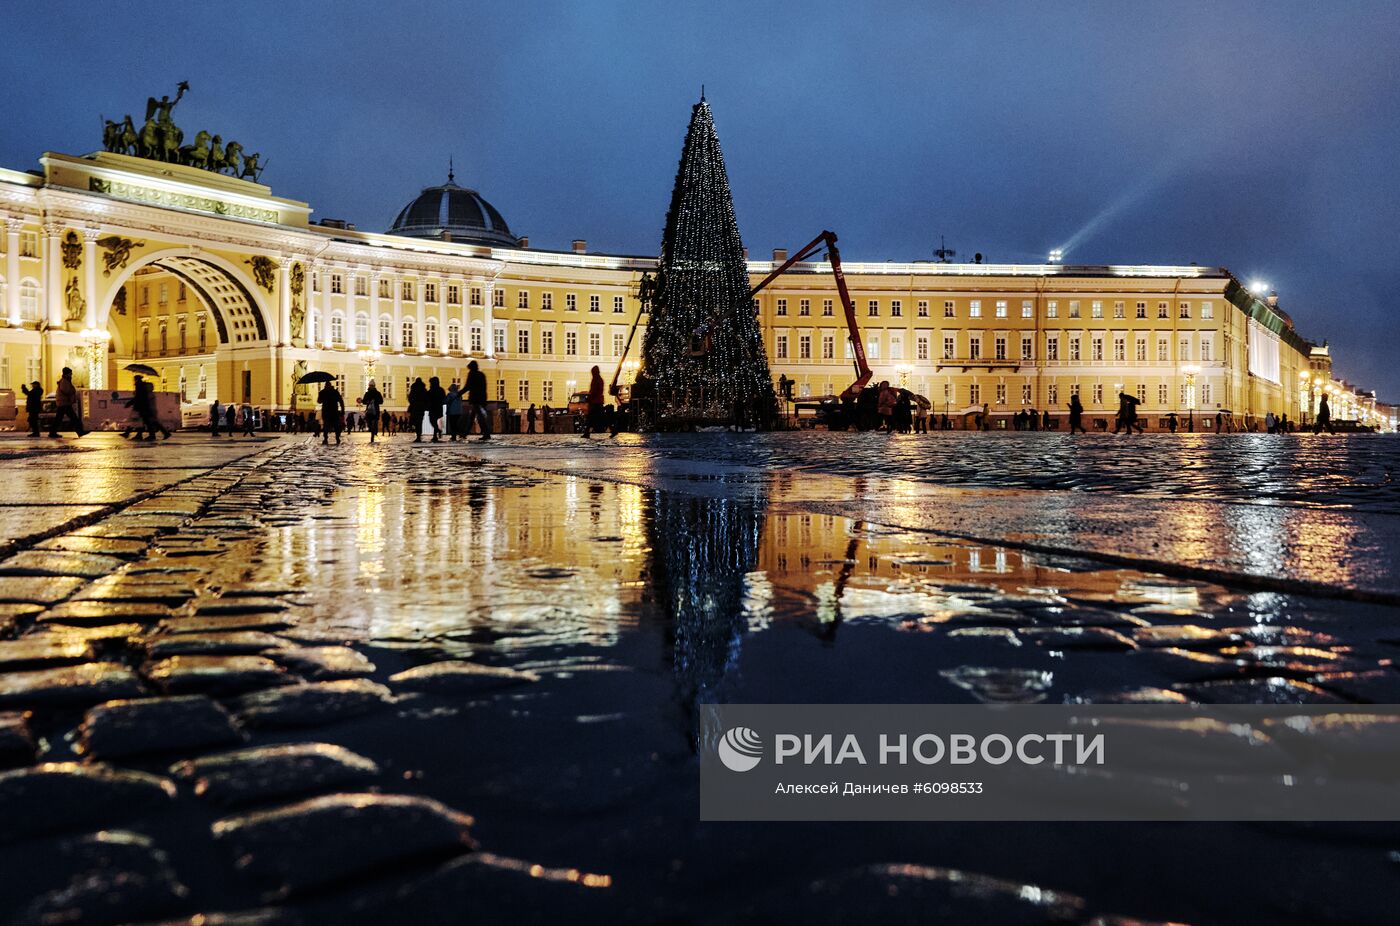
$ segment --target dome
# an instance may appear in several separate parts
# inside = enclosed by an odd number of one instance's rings
[[[414,238],[444,240],[489,246],[515,247],[518,241],[498,211],[475,191],[455,184],[453,175],[450,171],[447,184],[426,188],[400,211],[387,233]]]

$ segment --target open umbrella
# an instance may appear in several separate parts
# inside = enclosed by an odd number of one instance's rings
[[[149,376],[159,376],[159,372],[154,368],[147,365],[136,363],[132,363],[124,367],[126,371]]]
[[[336,378],[330,373],[321,371],[314,371],[301,376],[298,381],[298,385],[317,383],[323,383],[332,381]]]

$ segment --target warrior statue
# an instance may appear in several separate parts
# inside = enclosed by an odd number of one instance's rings
[[[188,81],[181,81],[177,88],[177,94],[174,100],[165,95],[159,100],[148,96],[145,122],[140,133],[140,153],[142,157],[170,161],[178,161],[183,132],[173,123],[172,111],[189,88]]]

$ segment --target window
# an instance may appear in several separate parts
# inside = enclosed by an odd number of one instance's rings
[[[552,310],[552,293],[546,292],[541,294],[541,310]]]
[[[1047,384],[1046,393],[1047,403],[1052,406],[1059,404],[1058,384]]]
[[[504,308],[505,304],[505,292],[503,288],[493,288],[492,305],[496,308]]]
[[[1047,336],[1046,346],[1047,350],[1046,357],[1047,361],[1053,361],[1058,362],[1059,358],[1059,341],[1058,336],[1052,335]]]
[[[970,300],[969,305],[969,318],[981,318],[981,300]]]
[[[1168,310],[1168,303],[1164,302],[1158,302],[1158,312],[1157,317],[1160,319],[1165,319],[1169,317]]]
[[[1191,318],[1190,306],[1190,302],[1181,302],[1179,305],[1179,317],[1183,319],[1187,319]]]
[[[867,348],[867,357],[872,360],[879,359],[880,353],[880,346],[878,337],[873,337],[868,341]]]
[[[1146,384],[1141,384],[1141,383],[1136,386],[1135,394],[1140,403],[1145,403],[1147,396],[1147,389]]]
[[[784,297],[776,300],[775,316],[787,316],[787,301]]]
[[[929,358],[929,340],[927,336],[918,336],[916,339],[916,359],[919,361],[927,361]]]
[[[528,329],[523,327],[517,330],[517,352],[522,355],[528,355],[530,352],[530,333]]]
[[[178,323],[177,329],[178,331],[178,349],[183,355],[187,346],[187,329],[186,324],[183,320]]]
[[[890,335],[890,359],[898,361],[903,359],[903,347],[902,336],[896,333]]]
[[[1093,300],[1091,303],[1091,317],[1095,319],[1101,319],[1104,317],[1103,312],[1103,303],[1099,300]]]
[[[810,299],[802,299],[799,303],[799,315],[805,317],[810,315],[810,308],[811,304]]]
[[[425,349],[436,350],[438,345],[438,324],[435,319],[430,318],[425,321],[424,330],[424,345]]]
[[[879,307],[878,300],[871,299],[873,300],[868,300],[868,317],[877,317],[879,314]]]
[[[788,356],[788,336],[785,334],[778,334],[775,338],[775,357],[778,359],[786,359]]]
[[[577,299],[576,294],[568,293],[565,298],[565,307],[566,311],[577,311]]]
[[[206,399],[208,390],[208,378],[206,370],[202,364],[199,368],[197,384],[197,399]]]
[[[207,316],[201,314],[198,319],[198,348],[201,353],[206,352],[207,348]]]
[[[1184,363],[1190,361],[1190,341],[1186,338],[1182,338],[1179,343],[1178,362]]]
[[[994,360],[1003,361],[1007,359],[1007,338],[1004,336],[996,336],[994,340]]]
[[[565,334],[565,356],[577,356],[577,333],[573,331],[567,331]]]
[[[392,319],[387,316],[382,316],[379,322],[379,346],[388,348],[392,346]]]
[[[542,383],[542,401],[546,403],[553,401],[554,397],[554,385],[552,380],[547,380]]]
[[[1212,348],[1211,341],[1207,338],[1203,336],[1200,343],[1199,356],[1200,361],[1205,362],[1210,362],[1212,358]]]
[[[504,402],[506,399],[506,381],[502,378],[497,379],[497,387],[496,392],[498,401]]]
[[[493,327],[493,349],[496,354],[504,354],[506,351],[506,328],[502,325],[498,325]]]
[[[470,289],[470,304],[473,306],[483,306],[483,297],[482,288],[479,286],[472,286]]]
[[[921,318],[925,318],[929,317],[929,302],[926,300],[919,300],[917,304],[917,316]]]
[[[541,331],[541,353],[547,355],[553,355],[554,351],[553,339],[553,331],[547,328]]]
[[[944,303],[944,318],[951,318],[955,317],[955,302],[951,300],[946,300]]]
[[[344,317],[340,312],[334,312],[331,317],[331,340],[333,344],[340,345],[344,343],[345,333]],[[164,343],[162,343],[162,350],[164,350]]]
[[[405,319],[402,324],[402,344],[405,349],[412,349],[415,345],[415,340],[416,328],[413,319]]]
[[[1072,362],[1079,362],[1081,359],[1081,339],[1078,335],[1069,337],[1069,360]]]
[[[1165,384],[1159,384],[1158,389],[1158,405],[1165,407],[1168,403],[1168,386]]]
[[[834,359],[834,336],[828,335],[824,335],[822,339],[822,359],[826,360],[830,360]]]
[[[517,298],[517,308],[522,309],[529,309],[529,295],[527,291],[522,289],[518,291]]]
[[[339,273],[333,273],[331,276],[331,294],[343,294],[343,276]],[[162,302],[165,300],[162,296]]]
[[[447,326],[447,342],[448,350],[452,352],[460,352],[462,347],[461,328],[461,324],[455,320],[450,320]]]
[[[448,304],[453,305],[461,305],[461,288],[459,284],[453,283],[449,283],[446,288],[447,300]]]
[[[981,396],[979,384],[971,384],[969,387],[969,405],[981,405]]]
[[[355,343],[362,346],[370,344],[370,321],[368,315],[364,313],[357,313],[355,320]]]
[[[186,284],[183,282],[178,283],[177,296],[177,301],[181,303],[186,302]]]
[[[902,300],[891,300],[890,307],[890,313],[892,317],[902,317]]]
[[[1144,338],[1138,338],[1136,341],[1136,360],[1139,362],[1145,362],[1147,359],[1147,340]]]
[[[1146,302],[1136,302],[1136,318],[1141,319],[1145,319],[1147,316]]]
[[[589,311],[592,313],[596,313],[600,312],[600,296],[595,294],[589,296]]]
[[[1058,300],[1049,300],[1046,305],[1046,318],[1053,319],[1058,318]]]
[[[833,300],[827,299],[823,301],[823,316],[828,317],[832,317],[834,314]]]
[[[1114,304],[1114,319],[1122,319],[1126,317],[1125,310],[1125,303],[1121,301],[1116,301]]]
[[[147,284],[140,287],[140,305],[144,307],[149,305],[149,292],[150,288]]]
[[[1092,403],[1095,405],[1102,405],[1103,401],[1103,388],[1102,384],[1094,384],[1092,388]]]
[[[1203,383],[1200,388],[1201,403],[1208,406],[1211,402],[1211,385],[1208,383]]]
[[[1104,341],[1102,337],[1098,336],[1091,337],[1091,360],[1094,362],[1101,362],[1104,358]]]
[[[953,359],[955,355],[955,336],[945,336],[943,339],[943,359]]]
[[[160,305],[165,306],[168,302],[168,284],[163,282],[159,284],[159,295],[158,300]]]
[[[1008,317],[1008,304],[1006,300],[997,300],[995,304],[995,317],[1000,318],[1004,318]]]
[[[597,332],[590,332],[588,336],[589,354],[589,358],[596,358],[601,356],[601,334]]]
[[[368,280],[363,276],[357,275],[354,279],[354,287],[355,295],[361,297],[368,297]]]
[[[483,337],[482,326],[478,323],[473,322],[470,327],[469,336],[469,342],[470,352],[475,353],[483,353]]]
[[[1113,343],[1113,358],[1115,362],[1124,362],[1126,359],[1126,340],[1124,336],[1115,336]]]
[[[804,360],[811,360],[811,336],[808,334],[803,334],[799,336],[799,359]]]
[[[1021,401],[1022,405],[1029,405],[1032,400],[1032,389],[1031,384],[1027,382],[1022,384],[1021,391]]]
[[[1029,336],[1023,336],[1021,339],[1021,351],[1020,356],[1022,360],[1029,360],[1033,358],[1033,339]]]
[[[406,281],[401,284],[401,299],[404,301],[414,301],[414,284],[410,281]]]
[[[621,358],[625,347],[625,336],[619,332],[614,332],[612,338],[612,354],[613,358]]]
[[[981,340],[980,336],[969,336],[969,358],[975,360],[980,358],[980,352]]]
[[[1181,383],[1179,389],[1179,406],[1188,406],[1188,387],[1186,383]]]
[[[1005,405],[1007,397],[1006,383],[997,383],[995,389],[995,400],[997,405]]]
[[[1210,302],[1203,302],[1201,305],[1201,311],[1200,318],[1208,320],[1213,318],[1213,304]]]
[[[521,403],[525,403],[530,401],[530,385],[528,380],[521,380],[518,384],[518,398]]]
[[[38,252],[38,237],[36,232],[22,232],[20,236],[20,249],[19,254],[21,257],[32,258],[36,257]]]
[[[1069,318],[1078,318],[1081,316],[1080,305],[1080,301],[1071,301],[1069,304]]]
[[[624,297],[620,295],[613,296],[613,312],[616,314],[622,314],[624,311]]]
[[[1034,317],[1033,301],[1029,300],[1023,300],[1021,308],[1021,317],[1024,319],[1029,319]]]

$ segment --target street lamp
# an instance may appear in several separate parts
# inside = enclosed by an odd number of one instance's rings
[[[377,363],[381,359],[381,355],[375,348],[366,348],[359,351],[359,358],[364,367],[366,381],[375,377]]]
[[[1255,279],[1249,285],[1250,292],[1256,295],[1262,295],[1266,294],[1271,290],[1269,285],[1266,281]]]
[[[1194,431],[1194,413],[1196,406],[1196,377],[1199,372],[1199,367],[1192,365],[1182,367],[1182,372],[1185,376],[1186,392],[1185,396],[1188,413],[1188,431]]]
[[[85,328],[79,333],[87,349],[88,375],[88,388],[93,389],[106,387],[102,374],[103,362],[106,352],[106,345],[111,335],[106,329],[91,328]]]

